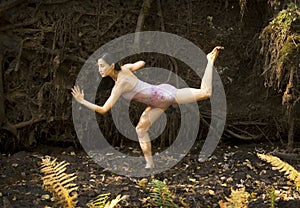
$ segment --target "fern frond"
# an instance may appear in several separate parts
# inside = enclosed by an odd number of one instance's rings
[[[180,207],[176,204],[175,204],[172,198],[172,194],[166,184],[166,180],[163,182],[159,180],[155,179],[151,181],[153,188],[151,193],[150,194],[151,200],[152,198],[153,204],[154,206],[163,207]]]
[[[117,204],[125,198],[125,196],[118,195],[116,198],[109,202],[105,205],[105,208],[114,208],[120,205]]]
[[[110,194],[111,193],[106,193],[108,194],[101,194],[94,200],[91,201],[86,205],[90,208],[104,208],[109,198]]]
[[[76,192],[78,188],[76,184],[72,182],[78,177],[73,174],[69,174],[65,173],[68,163],[64,161],[60,162],[57,162],[56,159],[51,160],[51,157],[47,156],[42,159],[42,163],[41,171],[45,176],[42,177],[43,183],[43,188],[49,191],[53,194],[54,200],[64,208],[74,208],[77,203],[77,198],[78,194]]]
[[[101,194],[94,200],[91,201],[86,205],[90,208],[112,208],[119,207],[119,204],[117,204],[125,198],[125,196],[118,195],[116,198],[111,201],[108,201],[110,194],[111,193],[106,193],[108,194]]]
[[[248,199],[250,195],[249,193],[245,191],[245,188],[243,188],[235,190],[232,188],[231,187],[231,192],[230,197],[225,197],[227,201],[227,202],[222,201],[224,200],[219,201],[220,208],[247,208],[249,203]]]
[[[283,172],[287,179],[294,181],[295,186],[298,191],[300,190],[300,172],[295,169],[294,167],[283,161],[279,158],[278,157],[267,154],[261,154],[257,153],[258,157],[263,160],[267,161],[269,163],[275,168],[273,169],[280,171],[278,172]]]
[[[269,189],[267,193],[269,200],[269,204],[270,208],[275,208],[276,203],[276,199],[275,190],[273,186],[270,190]]]

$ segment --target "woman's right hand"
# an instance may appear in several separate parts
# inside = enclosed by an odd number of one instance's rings
[[[74,86],[72,89],[71,95],[72,94],[76,101],[82,104],[84,100],[84,93],[82,89],[81,92],[79,86]]]

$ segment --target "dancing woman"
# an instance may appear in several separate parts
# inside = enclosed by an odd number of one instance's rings
[[[96,105],[85,100],[83,90],[80,90],[79,86],[74,86],[72,89],[72,94],[76,101],[90,109],[99,113],[104,114],[110,110],[119,98],[121,95],[127,99],[132,99],[147,104],[148,106],[142,114],[136,127],[136,131],[140,145],[144,155],[146,162],[145,168],[153,168],[154,166],[152,156],[151,143],[148,132],[149,128],[170,105],[175,103],[180,104],[188,103],[202,100],[209,99],[212,93],[213,65],[217,57],[219,52],[223,47],[217,45],[207,56],[207,64],[200,88],[186,88],[178,89],[173,86],[168,84],[154,85],[149,84],[138,79],[133,72],[142,68],[145,64],[144,60],[131,64],[127,64],[120,66],[116,63],[113,63],[111,55],[107,54],[98,59],[99,74],[104,78],[101,82],[108,79],[115,81],[110,96],[103,106]],[[105,87],[109,88],[108,83]]]

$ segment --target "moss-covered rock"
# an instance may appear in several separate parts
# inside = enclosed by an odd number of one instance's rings
[[[262,45],[260,53],[263,55],[264,62],[263,67],[263,74],[265,78],[265,86],[274,88],[283,93],[290,80],[291,70],[292,69],[299,72],[295,74],[300,74],[299,64],[300,50],[300,34],[299,36],[300,20],[299,9],[296,4],[290,3],[287,8],[278,13],[278,15],[266,26],[262,32],[260,37]],[[299,86],[297,82],[298,79],[293,79],[293,86]]]

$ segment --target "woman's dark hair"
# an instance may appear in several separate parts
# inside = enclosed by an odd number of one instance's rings
[[[100,81],[99,89],[102,90],[107,90],[112,89],[115,84],[115,82],[111,77],[107,76],[107,77],[102,78],[101,83]],[[114,59],[113,55],[108,53],[106,53],[102,55],[101,59],[103,59],[107,64],[112,65],[114,63],[114,70],[119,71],[121,71],[121,68],[119,64],[114,62]]]

